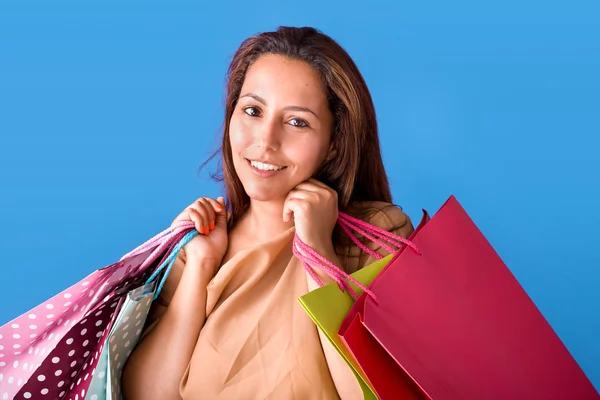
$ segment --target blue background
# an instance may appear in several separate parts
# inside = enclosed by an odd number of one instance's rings
[[[384,159],[390,175],[395,199],[417,223],[423,207],[434,213],[450,194],[455,194],[525,288],[598,389],[600,384],[600,261],[598,250],[600,147],[600,10],[593,2],[497,4],[470,2],[412,5],[405,1],[371,4],[315,1],[289,2],[78,1],[42,2],[0,0],[0,325],[8,321],[119,257],[167,226],[181,210],[199,196],[218,196],[220,187],[197,169],[217,145],[221,123],[225,73],[231,55],[246,36],[282,25],[309,25],[318,27],[342,44],[356,61],[372,91],[379,118]]]

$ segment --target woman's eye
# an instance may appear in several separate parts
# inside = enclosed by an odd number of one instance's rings
[[[252,116],[256,116],[260,115],[260,113],[258,109],[255,107],[251,106],[243,109],[243,110],[247,115]]]
[[[307,122],[301,119],[295,118],[294,117],[291,121],[290,119],[290,123],[292,126],[304,128],[302,127],[308,127],[308,126]]]

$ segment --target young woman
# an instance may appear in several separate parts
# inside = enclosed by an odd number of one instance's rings
[[[150,314],[144,337],[129,358],[121,380],[126,400],[215,399],[360,399],[363,393],[349,367],[306,314],[296,299],[317,286],[291,250],[294,235],[350,274],[374,261],[335,226],[339,210],[407,238],[414,229],[409,218],[393,203],[380,152],[375,111],[367,85],[351,58],[334,40],[312,28],[282,28],[246,39],[236,53],[229,68],[222,148],[222,171],[227,200],[202,197],[190,205],[173,222],[193,221],[200,234],[185,246]],[[325,284],[332,281],[317,268],[317,274]]]

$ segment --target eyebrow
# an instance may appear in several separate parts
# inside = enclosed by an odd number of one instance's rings
[[[283,110],[297,111],[302,112],[307,112],[312,114],[316,117],[319,118],[317,114],[309,108],[300,106],[292,105],[283,108]],[[265,99],[253,93],[247,93],[241,96],[239,98],[248,97],[252,98],[266,106],[267,106],[267,103]]]

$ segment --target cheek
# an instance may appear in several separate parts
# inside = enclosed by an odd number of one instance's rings
[[[322,141],[308,140],[303,143],[297,143],[293,146],[288,147],[288,153],[289,157],[295,164],[303,169],[307,169],[316,170],[324,160],[327,155],[329,144]]]
[[[248,143],[247,144],[248,135],[244,135],[244,130],[235,117],[231,119],[229,130],[230,142],[233,154],[237,154],[241,151],[247,147]]]

